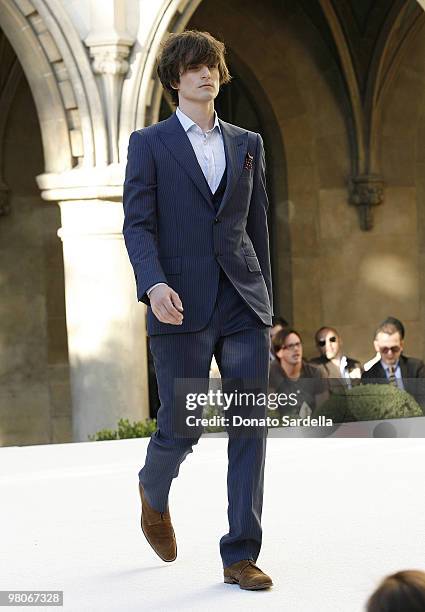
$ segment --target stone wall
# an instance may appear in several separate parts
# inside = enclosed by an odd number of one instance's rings
[[[71,422],[63,276],[62,245],[56,233],[60,223],[59,209],[55,204],[42,202],[34,177],[44,171],[44,164],[38,120],[28,84],[22,78],[9,117],[4,145],[4,178],[11,191],[11,214],[0,219],[0,446],[71,441]]]

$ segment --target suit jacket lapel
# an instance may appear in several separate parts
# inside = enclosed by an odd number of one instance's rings
[[[162,141],[167,148],[179,164],[185,170],[197,187],[208,203],[214,209],[207,183],[192,146],[188,137],[175,113],[163,124],[162,128],[159,132]]]
[[[174,113],[163,125],[159,133],[162,141],[176,160],[191,178],[208,203],[215,211],[208,185],[188,137],[178,118]],[[223,209],[231,195],[242,172],[248,144],[248,133],[240,134],[231,125],[219,120],[222,133],[226,159],[227,177],[227,184],[218,213]]]
[[[222,133],[226,158],[227,178],[227,183],[225,192],[223,196],[222,201],[217,214],[221,214],[220,213],[232,194],[238,180],[242,172],[248,144],[248,133],[240,135],[230,124],[219,120]]]
[[[408,366],[406,357],[405,357],[402,355],[400,355],[399,361],[400,371],[403,379],[404,381],[407,377],[408,379]]]

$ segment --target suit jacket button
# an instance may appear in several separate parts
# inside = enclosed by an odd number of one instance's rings
[[[214,220],[215,225],[216,224],[220,222],[221,221],[220,218],[216,217]]]

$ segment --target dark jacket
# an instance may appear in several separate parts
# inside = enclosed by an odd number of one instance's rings
[[[301,408],[304,402],[309,406],[312,412],[317,408],[318,399],[324,400],[329,388],[319,368],[304,361],[303,362],[300,377],[296,380],[289,379],[282,368],[278,359],[276,359],[270,364],[269,385],[269,393],[278,393],[288,395],[293,394],[296,398],[296,402],[290,402],[285,406],[279,406],[278,409],[281,415],[298,415]]]
[[[425,404],[425,380],[420,379],[425,379],[425,365],[423,361],[419,359],[405,356],[401,354],[399,360],[399,364],[404,387],[407,392],[414,396],[417,402],[423,407]],[[383,384],[388,383],[386,373],[380,361],[375,364],[367,371],[362,374],[362,382],[366,384],[370,383]]]
[[[310,363],[320,368],[324,377],[329,379],[329,385],[331,390],[335,388],[340,388],[343,386],[348,386],[341,374],[339,367],[326,357],[326,354],[319,357],[311,359]],[[349,374],[358,369],[361,375],[362,369],[361,363],[358,360],[348,357],[347,358],[347,363],[346,368]],[[358,384],[360,381],[360,377],[354,378],[350,377],[351,384]]]
[[[213,310],[217,294],[221,267],[245,302],[265,325],[272,325],[272,288],[267,221],[268,202],[265,187],[265,168],[263,142],[260,135],[219,120],[222,133],[226,159],[227,184],[219,209],[215,210],[210,191],[189,139],[174,113],[169,119],[132,133],[130,138],[123,198],[124,216],[123,232],[128,253],[135,274],[138,300],[150,305],[146,291],[156,283],[165,282],[180,295],[184,309],[183,323],[179,326],[161,323],[148,307],[147,319],[149,335],[192,332],[200,330],[207,324]]]

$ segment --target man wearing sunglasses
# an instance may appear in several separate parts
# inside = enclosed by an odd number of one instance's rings
[[[362,375],[362,381],[366,383],[376,383],[380,384],[385,383],[391,384],[410,393],[423,407],[425,398],[425,380],[422,384],[416,379],[425,379],[425,364],[419,359],[403,356],[403,351],[404,341],[398,327],[392,323],[385,322],[377,328],[374,337],[374,348],[380,355],[380,360]]]
[[[397,330],[400,334],[401,340],[404,340],[405,330],[404,326],[400,320],[392,316],[388,316],[387,318],[382,321],[378,327],[380,327],[386,324],[393,324]],[[376,352],[375,356],[363,364],[363,370],[367,372],[370,368],[381,360],[381,356],[379,352]]]
[[[355,359],[346,356],[343,352],[343,347],[341,338],[337,331],[333,328],[327,327],[322,327],[316,332],[315,337],[316,345],[321,356],[310,360],[311,363],[319,366],[324,376],[329,379],[329,383],[330,389],[340,386],[344,384],[351,388],[353,382],[360,380],[362,370],[360,362]]]

